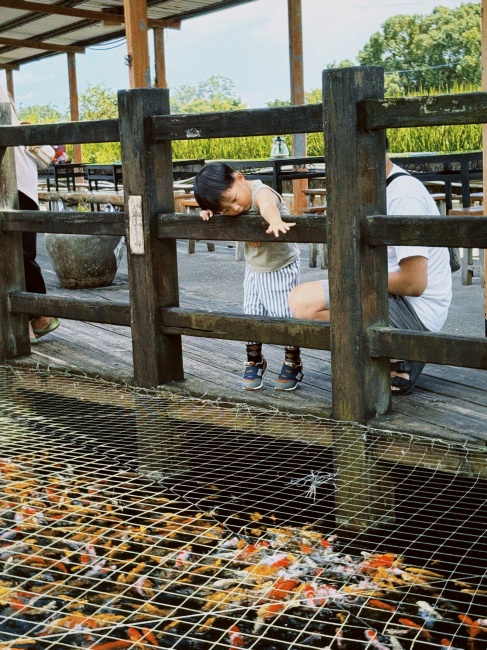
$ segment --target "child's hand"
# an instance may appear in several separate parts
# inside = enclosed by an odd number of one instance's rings
[[[277,238],[280,232],[285,233],[289,231],[291,227],[296,225],[296,223],[287,223],[280,220],[280,221],[270,224],[266,231],[267,235],[273,233]]]
[[[200,212],[200,216],[203,220],[207,221],[213,216],[213,212],[210,210],[203,210]]]

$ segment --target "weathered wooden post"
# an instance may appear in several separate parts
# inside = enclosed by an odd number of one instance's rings
[[[368,330],[370,326],[388,323],[387,284],[387,255],[385,247],[368,248],[363,227],[366,215],[386,213],[385,188],[385,133],[381,131],[366,131],[357,127],[358,104],[361,100],[383,98],[383,69],[354,67],[325,71],[323,79],[324,120],[327,187],[327,213],[329,221],[329,270],[331,318],[332,409],[334,419],[361,423],[388,410],[390,399],[389,360],[370,357]],[[337,519],[348,527],[361,528],[392,518],[393,488],[380,464],[373,465],[369,456],[366,433],[358,427],[351,427],[349,432],[340,434],[334,445],[337,474]]]
[[[25,291],[25,280],[23,262],[22,237],[20,232],[2,232],[1,225],[2,220],[0,216],[0,363],[4,363],[7,359],[17,356],[26,355],[30,353],[28,334],[27,314],[10,314],[8,293],[15,291]],[[7,209],[18,208],[18,195],[13,147],[0,147],[0,209]],[[0,108],[0,125],[11,124],[11,109],[9,103],[1,103]]]
[[[179,306],[176,240],[156,238],[156,214],[162,212],[174,212],[172,158],[170,141],[153,145],[146,118],[150,116],[169,114],[169,93],[167,89],[136,89],[118,92],[120,131],[122,151],[125,206],[127,217],[128,262],[130,289],[134,368],[134,376],[137,386],[153,387],[172,380],[183,380],[181,336],[162,334],[160,307]]]

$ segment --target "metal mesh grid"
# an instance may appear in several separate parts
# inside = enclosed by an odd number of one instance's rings
[[[432,441],[380,431],[382,461],[395,485],[396,523],[353,534],[335,523],[336,464],[346,452],[351,429],[370,434],[366,427],[186,399],[63,375],[1,368],[0,373],[0,648],[38,649],[89,648],[111,650],[122,648],[250,648],[261,650],[296,648],[373,648],[377,650],[442,647],[478,650],[487,646],[487,582],[485,576],[485,485],[476,469],[484,449],[436,442],[433,466],[426,470],[422,456]],[[400,441],[402,463],[387,460]],[[460,457],[459,469],[469,468],[469,479],[450,470]]]

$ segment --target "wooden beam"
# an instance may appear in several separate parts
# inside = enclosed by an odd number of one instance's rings
[[[161,308],[163,331],[169,334],[175,334],[244,341],[253,340],[280,345],[298,345],[305,340],[307,348],[330,350],[330,331],[327,325],[313,321],[244,315],[229,313],[218,313],[176,308]]]
[[[198,114],[197,119],[198,128],[195,128],[195,115],[182,115],[156,116],[151,118],[152,126],[152,138],[157,142],[168,140],[185,140],[264,135],[274,135],[284,133],[300,133],[321,132],[323,128],[323,108],[321,104],[311,104],[313,105],[227,111]]]
[[[80,234],[113,235],[125,235],[125,214],[118,212],[80,212],[76,211],[70,212],[44,211],[37,210],[33,211],[4,210],[0,212],[3,232],[34,232]]]
[[[387,321],[387,257],[385,247],[371,248],[366,240],[364,227],[369,214],[386,212],[385,195],[385,136],[383,132],[367,131],[357,128],[357,103],[362,99],[380,96],[383,92],[383,68],[352,67],[324,71],[324,80],[324,114],[327,160],[327,182],[333,190],[328,193],[327,212],[329,219],[329,268],[332,338],[333,415],[335,419],[362,423],[388,410],[390,399],[390,375],[384,363],[376,363],[370,358],[365,333],[370,326]],[[378,155],[383,149],[384,157]]]
[[[209,221],[203,222],[199,216],[179,213],[157,215],[157,237],[162,238],[199,239],[221,241],[231,240],[240,241],[275,241],[275,235],[265,233],[266,225],[261,215],[249,215],[243,219],[221,215],[216,215]],[[320,215],[293,215],[284,219],[284,221],[295,222],[296,226],[291,228],[289,232],[280,234],[279,240],[284,241],[302,243],[326,243],[326,216]]]
[[[62,318],[126,326],[130,326],[130,305],[121,301],[111,301],[92,299],[67,298],[65,297],[24,292],[15,292],[9,294],[10,309],[13,314],[27,313],[41,315],[48,313],[53,314]]]
[[[369,330],[370,344],[370,354],[377,357],[396,358],[462,367],[476,368],[484,371],[487,367],[487,340],[483,338],[466,337],[448,334],[395,329],[382,327],[374,327]]]
[[[162,28],[154,28],[154,44],[155,66],[155,78],[154,87],[161,88],[167,88],[167,83],[165,63],[164,31]]]
[[[487,218],[480,216],[473,216],[457,217],[451,216],[438,218],[433,216],[398,216],[374,215],[367,218],[365,227],[367,243],[371,246],[391,245],[402,246],[434,246],[487,247]]]
[[[153,387],[169,381],[178,381],[184,379],[181,339],[180,335],[167,335],[162,332],[160,307],[179,307],[178,270],[176,239],[156,239],[157,212],[174,212],[172,148],[169,142],[150,149],[146,126],[150,115],[169,113],[169,93],[167,89],[138,89],[118,92],[118,99],[123,166],[123,182],[128,224],[128,243],[127,250],[131,301],[134,374],[136,384],[146,387]]]
[[[80,120],[79,107],[77,81],[75,53],[67,53],[68,69],[68,76],[70,105],[70,117],[72,122],[76,122]],[[73,145],[73,162],[82,163],[82,146],[78,144]]]
[[[13,70],[11,69],[6,69],[6,77],[7,89],[14,102],[15,100],[15,94],[13,78]]]
[[[83,46],[70,45],[60,45],[48,43],[41,41],[35,41],[27,39],[17,39],[2,37],[0,37],[0,45],[8,45],[20,48],[28,48],[59,52],[77,52],[82,53],[86,50]]]
[[[26,0],[0,0],[0,7],[10,8],[52,15],[61,15],[71,17],[77,17],[98,22],[109,22],[117,24],[122,24],[126,22],[123,13],[118,13],[106,11],[96,11],[35,2],[31,2]],[[148,22],[149,27],[180,29],[181,23],[178,21],[168,21],[160,19],[150,19],[149,17]]]
[[[15,64],[12,64],[0,63],[0,69],[9,70],[18,70],[20,66]]]
[[[127,55],[126,59],[129,69],[130,88],[147,88],[151,86],[148,41],[147,6],[147,0],[124,0],[124,8],[126,19]]]
[[[36,144],[41,144],[61,142],[65,144],[101,142],[119,142],[119,125],[117,119],[106,119],[104,120],[83,121],[75,123],[68,122],[47,124],[14,126],[0,126],[0,146],[14,146]]]
[[[377,129],[462,124],[473,124],[487,122],[487,92],[471,92],[469,93],[457,93],[449,95],[391,98],[380,100],[365,100],[359,103],[357,110],[358,125],[364,129]],[[371,66],[366,68],[371,71],[379,67]]]
[[[288,0],[289,55],[290,63],[291,95],[291,105],[305,105],[304,79],[303,52],[302,17],[301,0]],[[305,195],[302,191],[308,188],[308,179],[299,179],[293,181],[294,207],[296,213],[301,214],[304,210],[307,204]],[[306,157],[307,153],[307,139],[306,132],[292,135],[292,147],[294,157]]]

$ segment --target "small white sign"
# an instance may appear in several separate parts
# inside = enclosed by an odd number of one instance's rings
[[[139,195],[135,196],[129,196],[128,202],[129,218],[129,245],[131,254],[140,255],[145,254],[143,221],[142,216],[142,197]]]

